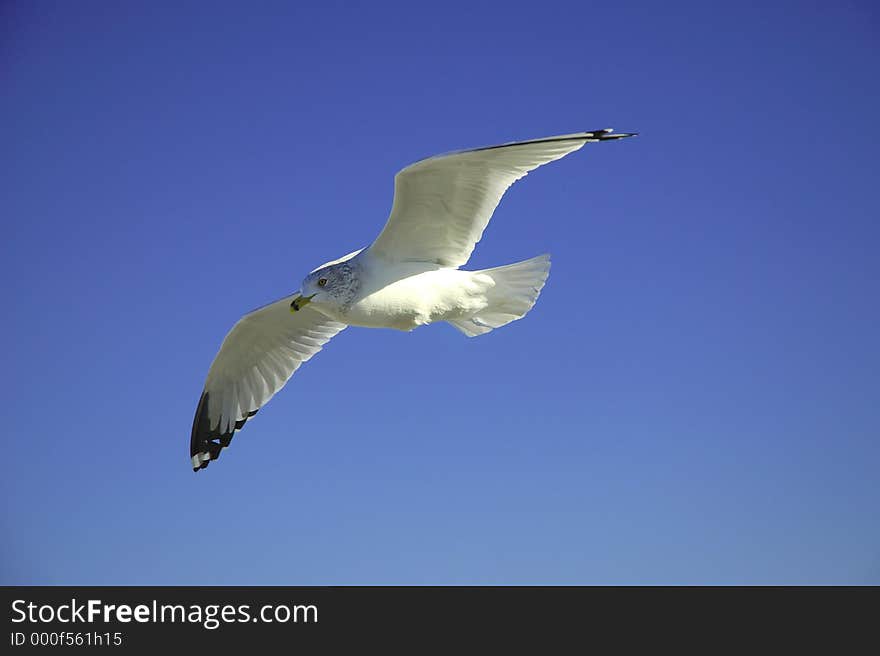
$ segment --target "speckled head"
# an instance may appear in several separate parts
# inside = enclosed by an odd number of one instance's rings
[[[356,269],[349,261],[326,266],[312,272],[303,280],[300,292],[300,296],[291,303],[291,310],[296,311],[309,303],[313,303],[316,309],[324,309],[336,312],[344,312],[353,301],[360,285]]]

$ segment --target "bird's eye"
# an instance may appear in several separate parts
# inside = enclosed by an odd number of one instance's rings
[[[327,284],[327,280],[326,278],[322,278],[318,280],[317,284],[319,287],[323,287]]]

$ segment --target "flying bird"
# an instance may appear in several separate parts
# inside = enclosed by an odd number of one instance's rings
[[[370,246],[324,264],[307,274],[297,292],[244,315],[227,334],[209,370],[193,421],[190,452],[194,472],[207,467],[229,444],[235,433],[286,384],[295,371],[347,326],[408,330],[444,320],[469,337],[480,336],[525,316],[533,306],[549,275],[550,261],[548,254],[498,267],[474,271],[462,271],[507,188],[531,171],[580,149],[584,144],[636,136],[607,129],[556,136],[450,153],[421,160],[397,172],[392,210],[381,233]]]

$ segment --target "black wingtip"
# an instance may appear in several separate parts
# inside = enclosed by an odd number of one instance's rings
[[[585,133],[591,135],[591,140],[600,141],[604,141],[620,139],[629,137],[638,136],[639,133],[613,133],[613,128],[603,128],[605,129],[588,131]]]
[[[209,415],[209,394],[206,390],[202,392],[196,411],[192,428],[190,453],[193,470],[195,472],[206,468],[211,461],[218,459],[223,449],[229,446],[235,432],[243,427],[247,420],[255,415],[258,410],[253,410],[247,413],[247,416],[234,422],[229,432],[221,433],[218,428],[211,429]]]

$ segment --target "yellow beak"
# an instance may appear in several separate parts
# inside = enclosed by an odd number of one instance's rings
[[[308,304],[311,300],[315,294],[308,296],[304,296],[300,295],[291,302],[290,308],[291,313],[298,311]]]

